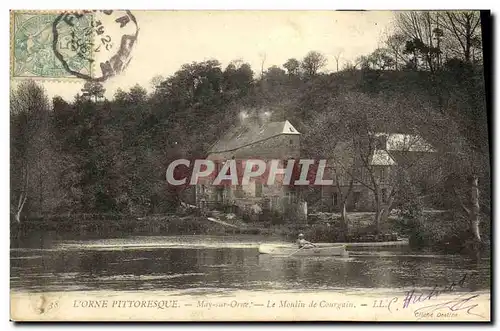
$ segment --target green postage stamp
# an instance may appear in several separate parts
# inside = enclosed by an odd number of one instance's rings
[[[11,19],[13,24],[12,39],[12,51],[11,58],[13,63],[12,70],[13,77],[28,77],[33,78],[37,77],[50,78],[74,78],[74,76],[64,68],[63,64],[57,57],[53,50],[54,38],[53,28],[55,20],[59,15],[56,13],[23,13],[13,12]],[[71,38],[74,34],[87,38],[81,41],[90,43],[91,37],[87,32],[91,26],[92,20],[91,15],[87,14],[78,22],[82,24],[75,25],[73,29],[67,28],[61,31],[58,42],[57,48],[63,51],[73,67],[80,72],[84,74],[91,74],[92,68],[92,62],[90,57],[81,56],[81,52],[77,51],[76,38]]]
[[[72,79],[77,78],[94,81],[103,81],[123,71],[130,60],[131,52],[137,38],[138,30],[135,18],[129,11],[97,10],[90,10],[78,12],[33,11],[29,12],[11,11],[11,77],[16,78],[68,78]]]

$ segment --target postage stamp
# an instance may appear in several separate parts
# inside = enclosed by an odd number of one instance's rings
[[[130,11],[94,10],[74,12],[12,12],[12,52],[11,56],[12,66],[12,78],[58,78],[83,79],[89,81],[104,81],[110,77],[120,74],[127,66],[130,60],[132,50],[138,34],[137,23],[134,16]]]
[[[13,77],[42,78],[74,78],[74,76],[66,69],[53,51],[54,38],[53,29],[53,23],[59,15],[56,13],[38,13],[34,12],[30,13],[17,12],[13,11],[11,15],[12,25],[12,52],[11,56]],[[83,74],[91,75],[92,67],[92,63],[89,59],[82,57],[70,47],[72,33],[84,37],[88,43],[91,39],[88,35],[84,34],[85,29],[89,27],[92,21],[90,15],[85,15],[80,24],[73,29],[66,29],[60,32],[59,49],[66,49],[65,55],[74,69]]]

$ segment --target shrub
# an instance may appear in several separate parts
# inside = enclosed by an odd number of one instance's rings
[[[304,234],[309,241],[316,242],[336,242],[340,240],[340,234],[337,227],[333,226],[329,226],[325,224],[315,224],[307,229]]]

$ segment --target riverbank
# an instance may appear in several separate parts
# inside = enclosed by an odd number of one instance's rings
[[[336,291],[313,290],[271,291],[256,291],[238,290],[234,291],[222,289],[198,289],[163,291],[141,291],[137,292],[117,291],[74,291],[37,293],[11,292],[11,319],[15,321],[200,321],[438,321],[490,321],[490,291],[462,292],[446,292],[418,302],[408,301],[408,292],[400,289],[340,289]],[[433,288],[415,289],[414,295],[428,295]],[[448,306],[454,303],[453,310]]]
[[[233,214],[221,214],[199,215],[192,213],[148,216],[139,218],[125,215],[65,215],[54,217],[43,217],[27,219],[21,223],[11,222],[11,239],[22,238],[32,232],[46,232],[67,233],[84,236],[156,235],[256,235],[276,237],[286,241],[294,241],[298,233],[304,233],[307,239],[314,242],[328,242],[332,243],[345,242],[396,242],[400,237],[409,238],[409,244],[415,248],[424,248],[429,247],[447,252],[461,252],[468,253],[467,224],[449,213],[440,211],[425,213],[423,218],[419,222],[407,223],[392,215],[381,227],[378,235],[373,222],[373,213],[349,213],[348,234],[340,234],[340,215],[332,213],[325,213],[313,215],[307,223],[284,222],[283,224],[272,224],[268,222],[244,222]],[[483,248],[488,249],[490,244],[486,243]],[[485,239],[490,236],[486,232]]]

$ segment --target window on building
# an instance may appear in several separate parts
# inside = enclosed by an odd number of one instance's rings
[[[262,195],[262,183],[258,182],[255,182],[255,197],[261,197]]]
[[[289,141],[290,145],[292,145],[293,144],[293,140],[291,138]]]
[[[296,201],[296,192],[292,190],[290,190],[285,192],[285,197],[288,201],[290,203]]]
[[[385,182],[386,178],[386,168],[384,167],[383,166],[380,170],[380,180],[384,182]]]
[[[335,191],[333,194],[333,205],[336,206],[338,205],[338,195]]]

